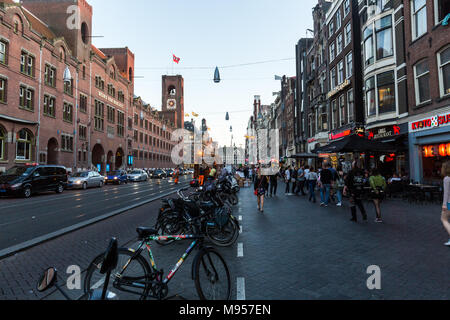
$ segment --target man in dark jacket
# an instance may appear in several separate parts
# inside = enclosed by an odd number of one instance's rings
[[[324,165],[322,170],[320,174],[320,184],[321,206],[323,206],[327,207],[329,203],[331,186],[333,182],[333,175],[331,170],[330,169],[331,165],[328,163]]]
[[[357,222],[357,211],[356,206],[358,206],[361,212],[364,221],[367,221],[367,215],[362,201],[362,197],[364,186],[364,173],[358,166],[354,161],[352,170],[348,174],[345,180],[344,195],[349,195],[350,199],[351,209],[351,213],[352,217],[350,221]]]

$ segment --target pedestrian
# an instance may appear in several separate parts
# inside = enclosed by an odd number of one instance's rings
[[[290,191],[290,179],[291,181],[290,167],[286,167],[288,168],[286,169],[284,175],[286,187],[285,190],[285,194],[287,194],[288,195]]]
[[[381,202],[384,198],[385,193],[387,184],[385,178],[380,174],[379,170],[375,168],[375,169],[372,170],[372,174],[369,179],[370,184],[371,188],[371,197],[373,201],[376,211],[376,218],[375,222],[377,223],[381,223],[383,222],[381,216],[381,210],[380,206]]]
[[[276,196],[277,191],[277,187],[278,181],[277,181],[280,174],[278,171],[276,174],[270,176],[270,195],[271,197]]]
[[[266,191],[268,187],[267,181],[267,177],[262,175],[260,170],[258,170],[254,185],[254,192],[257,197],[258,209],[262,214],[264,211],[264,198]]]
[[[345,180],[344,195],[348,195],[350,197],[351,213],[352,217],[350,221],[357,222],[357,212],[356,205],[360,210],[364,221],[367,221],[367,215],[364,206],[362,202],[362,197],[365,180],[364,176],[364,172],[359,168],[355,161],[352,166],[352,170],[348,174]]]
[[[344,173],[341,167],[337,172],[336,181],[336,185],[335,183],[336,188],[336,192],[337,198],[338,201],[337,206],[340,207],[342,206],[343,194],[343,190],[345,186]]]
[[[329,168],[332,166],[328,163],[327,163],[323,165],[323,168],[320,174],[320,188],[321,202],[320,206],[327,207],[328,207],[330,198],[330,192],[331,186],[333,182],[333,178],[332,173]]]
[[[315,203],[316,203],[315,187],[316,187],[318,176],[314,169],[314,167],[311,167],[308,172],[306,176],[307,184],[308,182],[309,197],[309,201]]]
[[[295,194],[296,192],[297,184],[298,172],[298,168],[296,167],[294,167],[291,174],[292,190],[292,192],[290,193]]]
[[[217,171],[214,165],[210,170],[209,172],[208,179],[209,180],[215,180]]]
[[[298,180],[296,194],[298,195],[301,190],[302,196],[305,196],[304,188],[306,179],[305,176],[305,168],[306,167],[302,166],[298,169],[297,176],[297,182]]]
[[[174,180],[174,182],[176,186],[179,182],[179,169],[178,165],[175,169],[174,174],[173,172]]]
[[[205,170],[204,166],[202,165],[199,170],[199,185],[202,186],[203,186],[204,182]]]
[[[450,162],[447,162],[443,164],[441,172],[442,176],[444,176],[443,185],[444,189],[443,196],[443,201],[441,219],[443,225],[449,235],[449,241],[444,245],[450,247],[450,225],[449,221],[450,217]]]
[[[249,171],[248,167],[245,167],[244,170],[244,176],[246,180],[249,179]]]

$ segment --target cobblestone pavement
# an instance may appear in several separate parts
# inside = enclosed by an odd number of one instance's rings
[[[240,202],[235,208],[235,215],[241,219],[242,232],[235,246],[228,248],[219,248],[231,270],[233,287],[233,299],[262,300],[371,299],[381,300],[426,299],[450,299],[450,285],[448,271],[450,264],[450,250],[442,244],[448,239],[440,223],[440,205],[415,205],[399,200],[388,200],[382,204],[384,223],[376,225],[373,204],[366,203],[370,221],[354,223],[349,221],[350,215],[348,204],[341,208],[334,207],[322,208],[300,196],[286,196],[280,191],[278,197],[266,200],[265,211],[262,215],[257,211],[255,198],[251,188],[243,188],[239,194]],[[158,201],[69,234],[0,261],[0,299],[43,299],[43,295],[35,292],[34,287],[40,271],[49,265],[55,265],[60,271],[60,282],[64,284],[65,271],[69,265],[78,264],[84,270],[92,259],[105,248],[111,236],[119,237],[119,245],[134,246],[135,227],[153,225],[159,205]],[[171,295],[177,294],[187,299],[198,299],[190,274],[193,257],[189,257],[169,286]],[[154,246],[154,254],[160,266],[167,272],[189,245],[183,242],[166,247]],[[375,264],[381,268],[381,290],[369,290],[366,285],[369,275],[366,268]],[[61,295],[53,294],[45,299],[61,299]],[[69,293],[74,297],[80,296],[80,291],[74,290]],[[119,296],[123,299],[134,298],[127,296]],[[278,189],[284,191],[282,183]]]

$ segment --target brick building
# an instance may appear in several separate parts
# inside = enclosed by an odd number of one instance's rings
[[[91,43],[92,27],[92,7],[84,0],[71,1],[23,0],[19,5],[11,0],[0,2],[0,169],[4,170],[16,164],[34,162],[63,165],[72,170],[76,170],[97,167],[101,172],[131,166],[127,156],[140,147],[139,143],[135,147],[133,139],[133,116],[140,108],[134,101],[134,54],[127,48],[114,48],[98,49]],[[151,158],[138,158],[140,167],[150,167],[154,163],[164,167],[171,166],[170,158],[166,157],[166,151],[171,149],[173,144],[167,138],[174,127],[171,123],[166,123],[166,132],[156,133],[165,149],[157,148],[157,162],[152,162]],[[145,113],[158,128],[163,127],[164,120],[149,113]],[[80,23],[72,26],[69,11],[79,12]],[[70,81],[63,80],[70,75]]]

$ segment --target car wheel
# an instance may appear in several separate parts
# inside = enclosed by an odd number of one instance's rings
[[[27,198],[31,197],[32,193],[31,187],[28,186],[24,188],[23,192],[23,196],[26,198]]]
[[[87,184],[85,181],[82,186],[82,189],[85,190],[87,189]]]
[[[103,187],[104,183],[103,181],[100,181],[99,186],[101,189]]]
[[[61,184],[59,184],[56,190],[56,193],[62,193],[64,190],[64,186]]]

